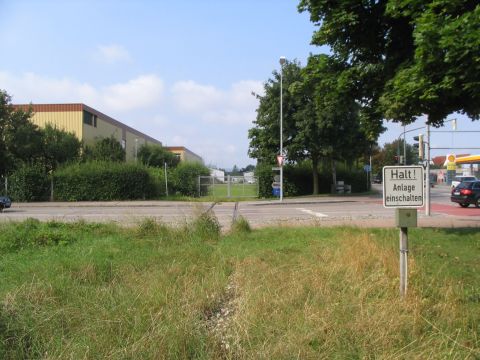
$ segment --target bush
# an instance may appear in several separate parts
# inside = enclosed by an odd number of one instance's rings
[[[198,236],[200,240],[207,241],[214,241],[218,240],[220,236],[221,228],[220,224],[215,214],[211,211],[206,211],[197,216],[192,225],[193,235]]]
[[[164,169],[155,167],[147,167],[150,179],[151,191],[150,196],[153,198],[158,198],[162,197],[166,195],[165,182],[165,174]],[[169,194],[172,188],[171,186],[170,175],[171,174],[167,173],[169,184],[168,183],[169,190]]]
[[[39,164],[35,164],[33,165],[24,165],[19,168],[8,178],[9,182],[9,193],[8,193],[12,200],[17,201],[43,201],[49,199],[50,183],[49,178],[43,166]]]
[[[248,221],[243,216],[239,216],[232,224],[231,229],[231,233],[242,234],[250,233],[251,231],[251,227]]]
[[[313,183],[312,166],[310,161],[306,161],[298,164],[284,166],[283,177],[284,196],[294,196],[311,195],[313,192]],[[345,169],[339,164],[337,171],[337,181],[344,181],[345,184],[351,185],[352,193],[356,193],[368,191],[365,172],[358,169]],[[260,197],[268,198],[272,198],[272,184],[274,177],[278,172],[272,170],[273,165],[261,164],[257,166],[255,173],[259,180],[259,191]],[[327,194],[331,192],[332,176],[331,172],[319,171],[319,193]]]
[[[65,167],[57,171],[54,176],[54,196],[56,200],[75,201],[127,200],[142,199],[152,196],[154,186],[148,171],[144,166],[128,163],[99,162],[86,162],[88,163],[76,164]]]
[[[178,166],[171,171],[171,181],[168,182],[172,184],[172,193],[177,193],[181,195],[188,196],[198,196],[198,176],[209,176],[210,172],[208,168],[202,164],[193,162],[181,162]]]
[[[274,179],[274,173],[271,168],[275,165],[264,163],[259,163],[255,169],[255,175],[258,179],[259,191],[259,197],[264,198],[269,198],[273,197],[272,190],[272,183]]]

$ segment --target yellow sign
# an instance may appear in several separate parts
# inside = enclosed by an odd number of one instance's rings
[[[447,163],[447,170],[456,170],[456,164],[452,162],[448,162],[450,163]]]

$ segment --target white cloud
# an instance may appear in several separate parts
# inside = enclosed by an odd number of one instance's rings
[[[43,76],[33,73],[16,74],[0,71],[0,88],[6,90],[13,98],[13,103],[84,103],[162,141],[166,146],[184,146],[203,157],[207,163],[214,163],[219,166],[228,167],[235,163],[242,166],[254,161],[249,160],[247,155],[248,143],[248,130],[256,116],[255,110],[259,102],[251,93],[263,94],[263,82],[249,80],[239,81],[224,89],[191,81],[178,82],[167,88],[161,78],[155,74],[144,74],[122,82],[100,86],[66,77],[58,78]]]
[[[124,62],[131,62],[132,59],[128,51],[123,47],[119,45],[113,44],[108,45],[101,45],[97,46],[96,52],[94,54],[94,58],[98,61],[109,64]]]
[[[155,75],[143,75],[124,83],[120,83],[109,86],[103,89],[102,93],[104,105],[108,108],[120,111],[132,110],[138,108],[145,108],[154,105],[162,98],[164,87],[162,80]]]
[[[224,94],[212,86],[198,84],[193,81],[181,81],[174,84],[172,88],[172,92],[174,104],[180,112],[191,113],[196,113],[209,110],[212,107],[218,106],[223,100]]]
[[[103,112],[111,112],[120,113],[125,111],[148,108],[158,103],[162,100],[164,93],[163,81],[155,75],[142,75],[123,83],[119,83],[103,87],[95,87],[87,83],[82,83],[66,78],[61,79],[45,77],[32,73],[27,73],[17,76],[4,72],[0,72],[0,87],[12,95],[14,103],[60,103],[64,102],[77,103],[81,102],[94,107]]]
[[[91,85],[83,83],[75,82],[67,78],[51,78],[45,77],[32,73],[25,73],[20,76],[16,76],[5,72],[0,72],[0,87],[6,90],[12,97],[14,103],[23,102],[34,102],[38,103],[47,102],[78,102],[81,100],[90,102],[98,96],[97,90]]]
[[[244,80],[233,84],[229,90],[225,91],[216,88],[212,86],[202,85],[192,81],[183,81],[175,83],[172,88],[172,97],[177,110],[181,113],[186,113],[194,115],[199,119],[206,123],[227,124],[250,124],[255,118],[255,111],[258,101],[251,93],[263,94],[263,86],[262,82],[250,80]]]

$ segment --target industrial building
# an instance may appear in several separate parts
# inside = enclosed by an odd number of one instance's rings
[[[145,144],[150,144],[163,145],[160,141],[153,138],[118,121],[82,103],[75,103],[73,104],[22,104],[14,105],[14,107],[25,111],[32,110],[33,113],[31,121],[40,127],[44,127],[49,124],[57,128],[74,134],[81,141],[86,145],[94,143],[97,139],[114,137],[126,151],[126,161],[135,160],[139,148]],[[167,147],[166,149],[179,156],[182,161],[203,161],[200,157],[184,147]]]
[[[164,148],[173,153],[178,157],[179,157],[181,161],[194,162],[202,163],[203,165],[203,159],[198,155],[186,148],[182,146],[167,146]]]

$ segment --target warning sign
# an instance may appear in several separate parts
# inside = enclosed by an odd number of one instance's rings
[[[389,208],[411,208],[422,207],[424,204],[424,170],[422,166],[387,166],[383,168],[383,206]]]

